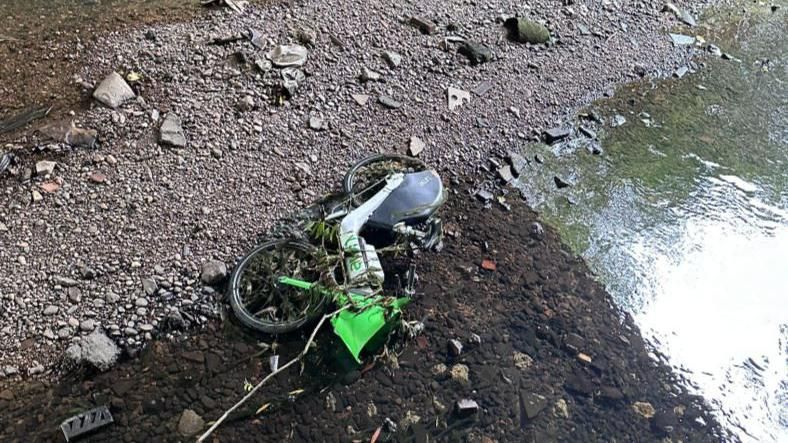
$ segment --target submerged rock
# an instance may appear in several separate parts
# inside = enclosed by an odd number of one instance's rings
[[[543,25],[528,19],[522,18],[510,18],[504,22],[504,26],[509,30],[509,38],[520,43],[527,43],[538,44],[547,43],[550,39],[551,36],[549,30]]]
[[[136,96],[134,92],[121,75],[116,72],[113,72],[105,78],[94,91],[93,96],[96,100],[109,107],[114,109],[118,107],[128,100]]]

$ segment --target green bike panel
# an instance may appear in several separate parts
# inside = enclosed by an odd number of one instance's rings
[[[361,294],[340,292],[318,287],[317,284],[287,277],[280,277],[280,283],[287,284],[305,290],[317,289],[323,294],[331,297],[334,302],[341,307],[351,303],[352,307],[340,312],[330,320],[335,334],[339,336],[356,362],[360,363],[359,355],[368,346],[377,335],[383,331],[389,332],[395,326],[401,312],[401,308],[410,302],[410,298],[406,297],[395,299],[382,296],[367,297]]]

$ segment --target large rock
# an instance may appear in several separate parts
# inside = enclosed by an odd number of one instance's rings
[[[170,112],[165,117],[160,128],[160,143],[177,147],[185,147],[187,143],[183,129],[181,119],[174,113]]]
[[[94,91],[93,96],[96,100],[109,107],[115,109],[126,101],[135,97],[135,93],[118,72],[113,72],[104,79]]]
[[[545,26],[534,21],[523,18],[509,18],[505,23],[506,28],[509,30],[509,37],[513,40],[522,43],[527,43],[538,44],[547,43],[550,39],[550,32]]]
[[[66,360],[76,364],[88,364],[101,371],[105,371],[111,368],[115,363],[120,354],[120,350],[116,344],[100,330],[94,330],[92,333],[76,342],[67,348],[65,355]]]
[[[177,429],[179,434],[185,437],[190,437],[195,435],[203,429],[205,425],[204,419],[194,411],[190,409],[183,410],[183,412],[179,420]]]
[[[212,286],[220,283],[227,277],[227,268],[224,262],[216,260],[210,260],[203,264],[202,269],[201,278],[204,283]]]

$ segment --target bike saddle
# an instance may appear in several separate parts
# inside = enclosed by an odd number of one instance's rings
[[[405,174],[403,181],[372,214],[367,225],[372,227],[389,231],[398,223],[403,222],[407,225],[414,225],[425,221],[430,218],[444,202],[446,197],[444,188],[440,178],[434,170],[423,171]]]

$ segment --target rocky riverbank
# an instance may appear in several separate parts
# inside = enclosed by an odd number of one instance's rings
[[[45,122],[38,132],[7,135],[4,150],[14,152],[19,160],[14,177],[3,177],[7,204],[0,208],[2,321],[0,358],[5,374],[49,372],[73,337],[102,328],[131,351],[161,331],[164,323],[200,325],[217,314],[214,290],[201,284],[202,266],[214,259],[229,265],[278,218],[331,187],[349,163],[372,151],[404,151],[412,143],[423,143],[422,157],[439,168],[448,181],[476,172],[485,158],[503,153],[541,134],[578,105],[640,74],[670,72],[691,54],[692,48],[675,47],[664,31],[680,22],[656,2],[625,4],[583,2],[565,7],[548,1],[525,8],[514,3],[457,4],[448,15],[443,4],[427,3],[400,8],[381,4],[325,2],[304,5],[276,4],[239,13],[219,8],[203,19],[107,35],[80,50],[84,68],[75,74],[74,87],[87,96],[112,72],[131,99],[114,109],[92,101],[91,108],[63,122]],[[517,14],[546,24],[553,39],[547,45],[508,40],[504,18]],[[300,42],[309,50],[301,69],[272,67],[267,54],[278,45]],[[68,128],[70,124],[98,133],[82,147],[72,146]],[[449,89],[470,95],[459,104],[447,103]],[[422,16],[427,28],[411,18]],[[297,89],[281,80],[284,73]],[[461,41],[473,43],[460,52]]]

